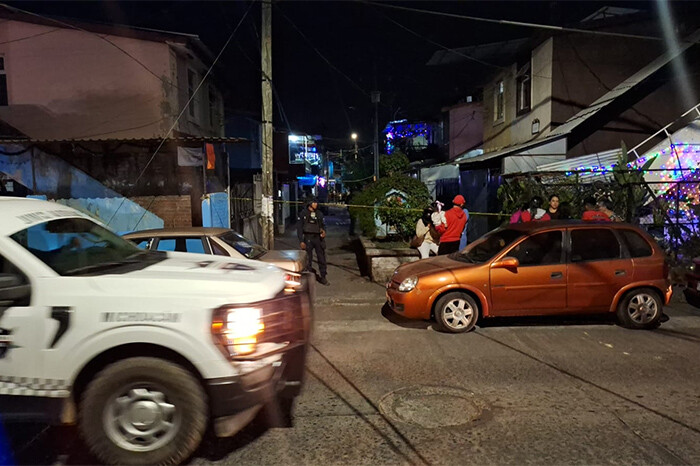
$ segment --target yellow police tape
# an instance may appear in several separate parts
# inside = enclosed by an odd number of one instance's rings
[[[343,208],[366,208],[386,210],[396,210],[421,212],[424,210],[420,208],[406,208],[382,206],[372,206],[336,203],[320,203],[319,201],[318,205],[321,206]],[[506,217],[510,217],[510,214],[495,213],[475,212],[469,211],[469,216],[483,216]],[[274,203],[279,204],[289,204],[302,205],[307,204],[307,201],[295,201],[273,200]],[[231,200],[248,201],[256,201],[252,198],[232,197]]]

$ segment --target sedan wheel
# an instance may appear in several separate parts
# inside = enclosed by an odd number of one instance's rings
[[[465,293],[458,292],[454,292],[446,295],[439,299],[435,308],[435,320],[440,330],[451,333],[462,333],[471,330],[475,325],[478,318],[479,311],[476,303],[472,297]]]
[[[626,327],[636,329],[646,329],[655,328],[659,324],[662,314],[662,303],[657,293],[649,288],[642,288],[630,292],[622,301],[618,307],[617,313],[620,323]]]

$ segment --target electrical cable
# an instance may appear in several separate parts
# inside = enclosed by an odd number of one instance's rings
[[[517,21],[493,19],[435,11],[377,2],[364,0],[355,0],[361,3],[364,3],[381,7],[426,14],[488,23],[512,26],[559,31],[560,32],[572,32],[593,35],[601,35],[615,37],[621,37],[645,40],[664,41],[661,37],[603,31],[599,31],[542,24]]]
[[[223,46],[204,76],[197,86],[179,114],[142,170],[133,185],[136,186],[164,144],[193,100],[195,96],[204,83],[239,28],[255,3],[253,0]],[[106,225],[109,225],[126,200],[125,196]]]
[[[77,30],[95,36],[111,45],[126,55],[159,80],[165,83],[180,89],[177,85],[154,72],[138,59],[122,48],[102,35],[79,27],[75,25],[53,18],[41,15],[14,7],[0,2],[0,6],[1,6],[13,12],[17,12],[50,21],[68,28]]]
[[[34,38],[55,32],[56,31],[62,30],[64,28],[56,28],[51,30],[23,37],[15,39],[8,40],[3,42],[0,42],[0,45],[4,45],[6,44],[18,42]]]
[[[347,75],[337,67],[330,62],[313,44],[308,38],[284,12],[276,3],[272,3],[282,15],[289,23],[299,34],[324,62],[335,71],[346,79],[350,84],[364,95],[371,98],[370,94],[357,84]]]
[[[447,47],[411,29],[378,10],[386,19],[402,29],[438,47],[474,62],[487,66],[503,70],[509,69],[505,67],[487,62],[471,56],[461,52],[457,49]]]

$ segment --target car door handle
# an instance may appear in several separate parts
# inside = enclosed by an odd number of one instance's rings
[[[615,276],[625,276],[626,274],[626,270],[618,269],[619,270],[615,270]]]
[[[551,278],[554,279],[559,279],[563,278],[563,273],[561,272],[552,272],[550,275]]]

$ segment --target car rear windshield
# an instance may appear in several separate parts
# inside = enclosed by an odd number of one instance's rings
[[[222,240],[244,256],[249,259],[257,259],[268,251],[263,247],[254,243],[243,236],[233,231],[229,231],[217,236]]]
[[[501,251],[523,235],[523,233],[519,231],[508,229],[498,229],[480,238],[455,255],[456,259],[472,263],[482,263],[491,259]]]

